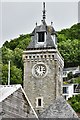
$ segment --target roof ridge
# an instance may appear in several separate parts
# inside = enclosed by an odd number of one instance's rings
[[[1,88],[0,88],[0,102],[1,102],[17,90],[22,86],[19,84],[18,85],[0,85]],[[7,92],[7,89],[14,88],[10,90]],[[5,89],[4,88],[5,88]],[[4,89],[4,90],[3,90]]]

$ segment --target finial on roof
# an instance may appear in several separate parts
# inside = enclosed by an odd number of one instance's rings
[[[43,20],[44,22],[46,18],[45,11],[46,13],[45,6],[45,2],[43,2]]]
[[[53,22],[51,20],[51,25],[53,25]]]
[[[37,23],[36,21],[36,25],[37,27]]]

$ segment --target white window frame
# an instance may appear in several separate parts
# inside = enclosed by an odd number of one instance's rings
[[[42,108],[43,106],[43,97],[37,97],[36,100],[36,108]],[[41,106],[38,105],[38,100],[41,99]]]

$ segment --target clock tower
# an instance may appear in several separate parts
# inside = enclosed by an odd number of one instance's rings
[[[51,25],[47,25],[45,19],[46,19],[45,10],[45,3],[43,3],[43,17],[41,25],[38,26],[37,23],[31,35],[31,37],[32,39],[29,45],[25,51],[23,52],[24,70],[24,89],[28,98],[33,106],[34,110],[35,108],[36,113],[40,113],[44,111],[53,101],[54,100],[58,97],[62,95],[62,72],[64,64],[64,63],[63,59],[59,52],[57,48],[57,37],[56,32],[53,27],[51,22]]]

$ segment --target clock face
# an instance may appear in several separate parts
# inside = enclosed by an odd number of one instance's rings
[[[43,63],[39,63],[34,66],[33,67],[33,72],[35,76],[36,77],[40,77],[38,78],[43,77],[45,76],[47,72],[47,68],[46,65],[42,64]]]

